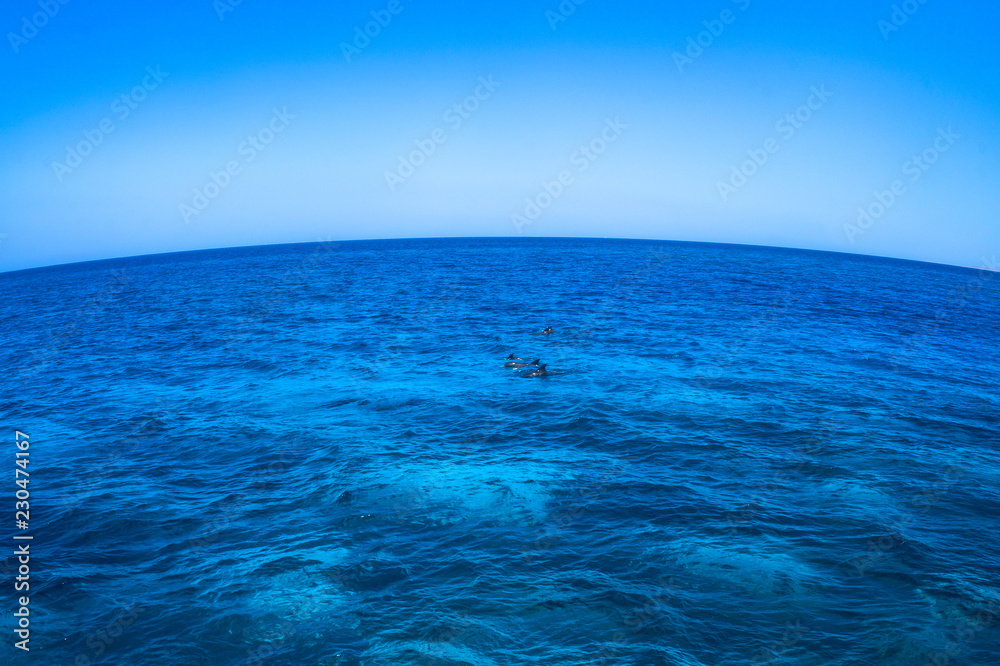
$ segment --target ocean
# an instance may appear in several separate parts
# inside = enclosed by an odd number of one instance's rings
[[[214,250],[110,260],[1,274],[0,415],[5,434],[4,651],[12,664],[351,665],[887,665],[1000,664],[1000,467],[997,454],[1000,419],[1000,273],[916,262],[777,248],[630,240],[513,238],[334,242]],[[30,436],[30,654],[16,649],[15,528],[15,429]],[[502,367],[508,354],[547,364],[544,378]]]

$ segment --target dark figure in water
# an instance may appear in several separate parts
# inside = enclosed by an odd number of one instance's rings
[[[555,333],[555,331],[552,327],[548,326],[542,331],[543,336],[544,335],[550,335],[554,333]]]
[[[512,361],[505,363],[503,367],[508,368],[523,368],[529,366],[538,366],[540,359],[536,359],[530,363],[520,363]]]
[[[519,357],[515,357],[513,353],[512,353],[504,360],[511,361],[523,360],[523,359]]]
[[[544,377],[550,374],[546,369],[547,364],[542,364],[538,369],[521,375],[519,376],[527,378],[534,377]]]

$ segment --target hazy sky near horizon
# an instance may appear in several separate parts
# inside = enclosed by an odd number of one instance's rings
[[[905,1],[818,3],[742,0],[678,3],[583,1],[501,3],[401,0],[329,3],[216,0],[114,3],[97,0],[11,0],[0,12],[5,37],[0,72],[7,101],[0,110],[0,271],[93,259],[216,247],[338,239],[450,236],[598,236],[730,242],[854,252],[974,266],[1000,254],[1000,76],[1000,9],[994,4]]]

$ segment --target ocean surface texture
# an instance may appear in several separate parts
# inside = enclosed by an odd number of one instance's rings
[[[3,648],[12,665],[310,665],[925,665],[1000,665],[1000,479],[998,475],[1000,273],[827,253],[719,245],[587,239],[454,239],[303,244],[151,256],[1,274],[0,413],[4,442]],[[31,653],[14,650],[14,429],[31,436]],[[547,378],[527,378],[501,366],[509,354],[549,364]]]

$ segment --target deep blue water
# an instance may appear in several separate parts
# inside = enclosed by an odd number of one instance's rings
[[[32,572],[30,657],[12,648],[12,520],[4,526],[4,650],[13,663],[242,665],[576,664],[1000,664],[1000,479],[998,475],[1000,274],[911,262],[767,248],[636,241],[533,239],[455,239],[308,244],[162,255],[1,274],[0,421],[11,441],[15,428],[31,433]],[[547,363],[552,376],[528,379],[500,366],[509,353]],[[13,518],[13,473],[5,481],[3,515]],[[2,458],[12,470],[14,445],[7,443]]]

